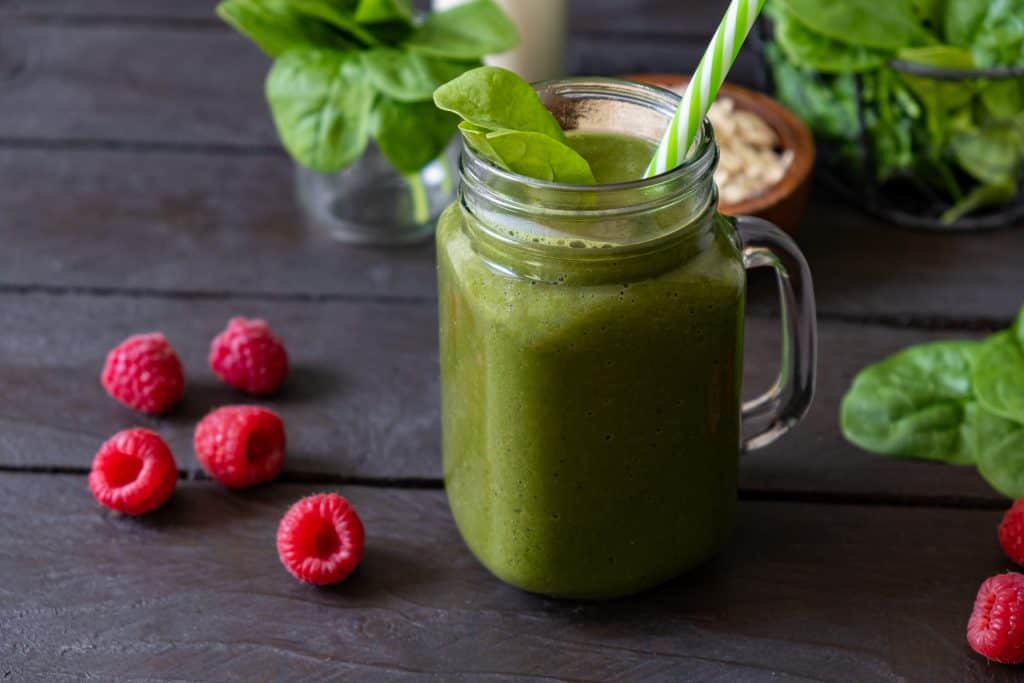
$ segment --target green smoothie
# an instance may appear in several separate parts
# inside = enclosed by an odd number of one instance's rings
[[[569,132],[568,137],[569,145],[587,160],[596,179],[599,184],[621,183],[636,180],[642,177],[656,149],[655,144],[641,138],[615,133],[585,133]]]
[[[654,220],[663,231],[681,234],[678,244],[643,259],[644,267],[596,244],[544,235],[532,239],[580,246],[578,258],[562,258],[538,272],[532,256],[482,245],[470,227],[479,219],[457,203],[446,210],[438,225],[444,474],[450,504],[460,532],[475,555],[498,577],[525,590],[561,597],[604,598],[632,593],[663,582],[709,557],[727,536],[733,523],[739,445],[741,357],[745,278],[732,225],[709,208],[694,212],[665,210],[653,217],[645,213],[628,221]],[[654,150],[647,140],[607,134],[570,135],[571,145],[589,161],[600,183],[638,179]],[[514,221],[501,225],[488,228],[512,235],[521,227]]]

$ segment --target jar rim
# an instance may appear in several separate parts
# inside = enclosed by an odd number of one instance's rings
[[[502,180],[552,192],[575,193],[645,191],[666,183],[678,182],[692,175],[696,181],[707,172],[712,172],[717,161],[717,151],[711,124],[705,116],[698,129],[698,134],[687,157],[676,167],[652,177],[623,182],[589,185],[540,180],[504,169],[479,154],[462,139],[462,153],[464,159],[468,158]],[[537,82],[532,84],[542,99],[546,95],[579,99],[603,97],[644,104],[664,115],[667,128],[682,97],[665,88],[623,79],[604,77],[568,77]]]

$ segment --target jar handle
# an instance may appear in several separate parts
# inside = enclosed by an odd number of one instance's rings
[[[761,267],[770,267],[775,271],[780,297],[782,346],[781,367],[777,379],[766,392],[741,406],[744,426],[753,425],[754,435],[744,438],[742,445],[743,452],[759,449],[773,442],[797,424],[809,409],[815,389],[817,346],[816,308],[811,276],[807,262],[792,239],[769,221],[743,215],[735,220],[741,238],[744,267],[748,270]]]

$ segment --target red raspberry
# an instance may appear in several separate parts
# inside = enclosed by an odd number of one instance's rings
[[[127,406],[136,410],[154,415],[164,413],[180,401],[184,391],[184,377],[180,361],[175,351],[163,335],[158,333],[136,335],[128,338],[108,353],[101,377],[101,383],[110,396]]]
[[[1011,572],[990,577],[980,587],[967,628],[967,639],[972,649],[990,660],[1002,663],[1012,664],[1024,662],[1024,575]]]
[[[1024,565],[1024,497],[1017,500],[1005,514],[998,528],[998,536],[1001,547],[1008,558],[1018,565]]]
[[[94,458],[88,480],[90,489],[98,502],[107,507],[131,515],[140,515],[158,508],[170,497],[177,483],[177,467],[172,454],[165,442],[156,434],[146,429],[136,428],[119,432],[104,443]]]
[[[225,406],[210,413],[199,422],[194,433],[194,446],[199,462],[211,477],[230,488],[240,488],[271,481],[277,476],[283,466],[286,444],[284,426],[278,414],[264,408],[255,406]]]
[[[282,519],[277,532],[277,547],[280,559],[289,572],[301,581],[317,585],[337,583],[347,578],[363,558],[365,538],[364,528],[358,514],[345,498],[337,494],[323,493],[305,497],[294,504]]]
[[[284,345],[273,333],[266,321],[237,317],[230,320],[226,329],[213,339],[210,350],[209,363],[215,374],[225,383],[239,390],[256,395],[265,395],[275,393],[284,381],[288,372],[288,357]]]

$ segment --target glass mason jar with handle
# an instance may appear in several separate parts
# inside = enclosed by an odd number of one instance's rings
[[[805,414],[813,394],[816,347],[815,309],[809,270],[798,249],[784,233],[760,219],[728,219],[716,213],[717,193],[711,177],[719,154],[707,122],[686,164],[655,178],[611,185],[573,186],[540,181],[506,172],[465,149],[462,155],[460,201],[446,209],[437,227],[444,474],[451,509],[464,540],[482,563],[501,579],[525,590],[559,597],[608,598],[648,589],[706,560],[727,538],[734,523],[739,454],[777,439]],[[664,90],[612,79],[568,79],[538,85],[540,97],[567,131],[619,133],[657,141],[671,117],[678,97]],[[774,267],[781,295],[783,355],[779,378],[764,396],[742,405],[741,391],[746,268]],[[740,427],[751,422],[745,442]]]

